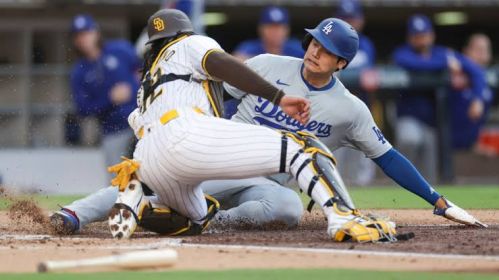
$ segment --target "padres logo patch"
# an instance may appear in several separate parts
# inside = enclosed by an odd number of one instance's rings
[[[154,29],[158,31],[160,31],[164,30],[165,27],[164,22],[161,18],[154,18],[153,22],[154,26]]]

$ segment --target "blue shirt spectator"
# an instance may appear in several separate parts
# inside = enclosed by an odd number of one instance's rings
[[[393,54],[393,60],[399,66],[409,71],[436,72],[449,71],[451,80],[448,90],[463,90],[455,78],[458,75],[464,75],[469,79],[471,92],[476,99],[480,100],[484,89],[486,85],[483,74],[471,61],[460,54],[445,47],[434,45],[435,37],[432,23],[428,17],[418,14],[409,18],[407,28],[407,43],[397,48]],[[438,153],[437,136],[435,128],[436,124],[435,90],[408,90],[401,93],[397,108],[399,117],[395,126],[395,133],[399,150],[409,158],[422,172],[424,176],[431,182],[435,182],[438,177],[437,167],[438,163]]]
[[[463,85],[463,90],[451,92],[452,126],[453,146],[457,149],[468,149],[472,148],[478,138],[481,129],[487,119],[488,113],[493,97],[493,91],[488,87],[483,88],[481,99],[477,98],[466,75],[457,76],[458,83],[460,81]],[[484,34],[477,33],[470,36],[467,44],[463,50],[464,55],[476,64],[482,72],[489,65],[492,57],[491,44],[489,37]]]
[[[375,65],[376,57],[376,51],[374,46],[372,42],[368,37],[361,33],[359,35],[359,49],[356,55],[352,61],[351,61],[346,70],[351,69],[362,69],[371,68]]]
[[[253,40],[248,40],[241,43],[236,47],[235,53],[239,55],[244,55],[248,58],[261,54],[269,52],[265,48],[264,44],[261,39],[255,39]],[[304,54],[300,41],[296,39],[289,39],[283,43],[282,48],[279,54],[282,55],[295,57],[302,58]]]
[[[74,46],[80,57],[75,64],[71,73],[71,87],[73,96],[78,114],[83,117],[92,116],[98,119],[101,127],[102,135],[102,146],[107,165],[111,165],[119,161],[121,156],[128,155],[134,135],[128,124],[128,115],[136,108],[136,95],[139,87],[138,72],[140,62],[132,45],[126,41],[111,41],[102,43],[99,29],[97,24],[90,15],[77,15],[73,20],[71,28]]]
[[[359,49],[356,55],[353,60],[349,64],[347,69],[357,69],[370,68],[374,66],[376,57],[376,54],[374,46],[370,39],[362,33],[364,27],[365,21],[363,10],[360,2],[356,0],[341,0],[335,14],[335,16],[346,21],[358,32],[359,36]]]
[[[409,43],[401,46],[396,49],[393,54],[393,61],[399,66],[409,71],[439,71],[450,70],[451,74],[461,71],[469,77],[471,91],[474,96],[481,99],[486,85],[483,72],[472,62],[461,54],[442,46],[433,45],[434,39],[433,28],[428,18],[419,15],[411,18],[408,28],[409,38]],[[432,93],[408,92],[403,94],[398,104],[398,112],[399,116],[411,116],[431,126],[435,126],[435,107]]]
[[[258,28],[259,39],[256,39],[244,41],[237,46],[234,52],[234,55],[244,60],[260,54],[267,53],[297,57],[302,58],[304,54],[301,44],[299,40],[289,38],[289,14],[287,10],[283,8],[275,6],[270,6],[261,11]]]
[[[378,88],[371,83],[366,83],[371,81],[368,76],[364,76],[366,72],[363,71],[365,70],[373,68],[376,58],[376,53],[374,45],[368,37],[362,33],[365,23],[364,13],[360,2],[356,0],[341,0],[336,11],[335,16],[344,20],[350,24],[359,34],[359,48],[357,53],[353,60],[349,63],[348,68],[344,71],[360,71],[361,78],[360,80],[362,91],[357,91],[354,93],[370,107],[370,102],[369,93],[374,91]]]
[[[140,60],[137,58],[134,47],[127,41],[109,41],[104,44],[101,55],[95,60],[91,60],[87,58],[82,58],[77,61],[73,67],[71,75],[71,85],[73,96],[79,115],[84,116],[96,116],[99,120],[102,126],[102,130],[103,134],[113,133],[120,130],[128,129],[128,115],[136,108],[136,93],[139,87],[139,83],[136,75],[137,71],[140,66]],[[124,84],[129,85],[132,96],[125,102],[118,105],[114,104],[110,97],[111,89],[118,84]]]
[[[470,87],[471,93],[474,97],[482,99],[483,93],[486,87],[483,71],[472,62],[461,54],[442,46],[432,46],[425,57],[419,53],[411,46],[407,44],[396,49],[393,55],[394,62],[399,66],[404,68],[409,71],[443,71],[449,69],[449,64],[456,63],[469,78],[471,83]],[[404,93],[398,105],[398,112],[400,116],[412,116],[424,122],[429,125],[435,126],[435,109],[432,94]]]
[[[376,57],[375,48],[370,39],[362,33],[365,23],[365,19],[361,3],[356,0],[341,0],[335,13],[335,17],[342,19],[350,24],[357,32],[359,36],[359,48],[355,56],[346,69],[341,71],[339,75],[351,71],[360,73],[360,89],[352,92],[370,107],[371,103],[371,99],[370,92],[374,92],[377,88],[376,77],[371,70],[375,63]],[[363,153],[352,149],[342,148],[335,152],[335,155],[340,161],[345,163],[338,167],[340,172],[347,181],[354,185],[362,186],[370,184],[374,180],[375,174],[375,166],[371,160],[367,159]]]
[[[301,58],[304,56],[304,51],[299,40],[289,38],[289,14],[287,10],[283,8],[275,6],[269,6],[261,11],[259,22],[258,31],[260,38],[241,42],[236,48],[233,54],[241,60],[245,60],[260,54],[269,53],[279,55],[291,56]],[[240,101],[236,99],[232,99],[224,103],[224,117],[229,118],[237,111],[237,107]]]

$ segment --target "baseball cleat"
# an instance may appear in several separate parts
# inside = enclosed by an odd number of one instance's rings
[[[149,201],[143,193],[142,184],[136,179],[130,181],[124,190],[118,194],[118,198],[108,216],[108,225],[113,237],[119,239],[126,238],[130,238],[134,232],[141,219],[144,209],[150,205]]]
[[[80,224],[79,220],[75,212],[66,208],[60,208],[62,209],[54,213],[50,217],[50,223],[52,226],[55,233],[61,235],[69,235],[73,234],[79,230]]]
[[[433,212],[436,215],[442,216],[448,219],[458,223],[480,227],[486,228],[489,226],[481,222],[464,210],[448,200],[443,197],[442,198],[446,204],[447,208],[437,208],[436,206]]]
[[[350,241],[359,242],[397,242],[396,233],[396,223],[387,219],[362,215],[358,210],[354,210],[350,215],[339,215],[335,218],[329,219],[328,224],[327,233],[333,240],[339,242]]]

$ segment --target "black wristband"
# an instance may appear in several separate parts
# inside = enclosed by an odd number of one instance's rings
[[[274,95],[273,99],[271,101],[273,104],[278,105],[280,104],[281,100],[284,96],[285,95],[283,90],[281,89],[279,89]]]

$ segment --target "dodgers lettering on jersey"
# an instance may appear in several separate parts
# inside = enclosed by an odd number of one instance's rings
[[[311,89],[302,78],[301,72],[303,61],[296,58],[266,54],[245,61],[247,65],[267,80],[283,90],[288,95],[304,97],[311,101],[311,119],[306,125],[302,125],[283,113],[282,109],[266,100],[246,93],[227,84],[223,85],[230,95],[241,100],[237,113],[231,119],[235,121],[263,125],[271,128],[292,131],[306,131],[314,134],[333,151],[343,146],[351,147],[363,151],[370,158],[375,158],[382,155],[392,148],[391,144],[386,140],[374,121],[367,106],[359,99],[349,92],[337,78],[333,78],[332,86],[327,86],[323,89]]]
[[[252,119],[260,124],[277,129],[290,131],[294,132],[301,131],[306,131],[314,134],[319,137],[329,137],[331,134],[331,129],[332,125],[322,122],[318,122],[314,120],[309,121],[306,125],[301,124],[301,123],[289,116],[284,113],[280,107],[263,98],[258,97],[258,103],[255,107],[255,112],[261,114],[261,116],[256,116]]]

